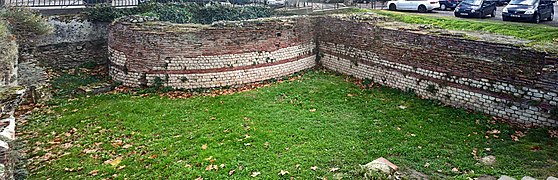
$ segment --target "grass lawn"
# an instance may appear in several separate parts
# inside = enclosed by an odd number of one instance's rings
[[[396,12],[384,10],[353,10],[356,12],[370,11],[382,15],[390,17],[392,20],[414,24],[426,24],[431,25],[445,29],[454,30],[475,31],[479,31],[497,34],[510,36],[533,41],[531,45],[554,46],[546,50],[557,52],[554,48],[556,48],[556,44],[558,44],[558,27],[554,27],[540,24],[532,24],[511,22],[497,21],[479,20],[459,18],[449,17],[434,17],[427,14],[423,15],[400,12]]]
[[[412,169],[439,178],[455,177],[459,178],[476,177],[485,174],[498,176],[503,174],[518,177],[528,175],[541,178],[558,173],[558,139],[549,137],[546,129],[519,130],[492,121],[491,117],[443,106],[435,102],[416,98],[412,95],[395,90],[381,87],[362,89],[345,76],[314,69],[294,80],[287,80],[254,90],[219,96],[196,96],[184,99],[171,99],[154,95],[108,94],[64,100],[60,98],[56,106],[34,114],[32,119],[18,130],[26,141],[31,179],[100,179],[104,178],[123,179],[194,179],[200,177],[207,179],[307,179],[343,177],[354,180],[362,174],[359,165],[384,156],[405,171]],[[494,166],[480,165],[475,158],[494,154],[498,160]],[[510,136],[517,130],[527,134],[514,142]],[[283,176],[277,175],[281,170],[289,172]],[[495,134],[486,134],[494,130],[500,130]]]

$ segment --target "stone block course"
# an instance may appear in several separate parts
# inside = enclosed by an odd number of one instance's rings
[[[471,40],[458,37],[449,37],[394,28],[380,25],[376,19],[362,20],[329,16],[319,17],[297,17],[216,23],[210,26],[184,25],[157,22],[135,23],[120,21],[109,26],[109,57],[111,65],[110,73],[114,80],[120,81],[129,86],[150,86],[161,80],[164,85],[179,88],[210,88],[245,84],[283,76],[315,66],[317,59],[323,67],[363,79],[369,79],[377,83],[406,91],[413,91],[419,96],[440,101],[453,106],[465,108],[508,119],[525,125],[542,126],[558,126],[557,117],[552,117],[552,111],[557,111],[558,97],[558,73],[552,70],[558,63],[556,55],[507,44]]]
[[[518,47],[511,45],[469,40],[456,37],[447,37],[384,27],[371,23],[332,17],[321,17],[316,24],[328,24],[327,28],[319,28],[317,32],[319,51],[322,55],[321,64],[327,68],[363,79],[370,79],[380,84],[406,91],[411,91],[424,98],[435,99],[453,106],[471,109],[488,114],[513,120],[526,125],[541,126],[558,126],[557,117],[550,116],[550,111],[556,110],[557,101],[553,95],[558,92],[558,73],[544,70],[549,66],[555,66],[558,62],[554,57],[542,52]]]

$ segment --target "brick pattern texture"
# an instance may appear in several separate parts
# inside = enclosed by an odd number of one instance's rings
[[[318,19],[318,24],[327,24],[326,28],[317,28],[317,34],[322,65],[327,68],[363,79],[369,79],[377,83],[406,91],[412,91],[419,96],[440,101],[457,107],[462,107],[513,120],[524,125],[545,126],[558,126],[557,116],[558,88],[558,74],[555,68],[558,63],[556,56],[509,45],[447,37],[381,27],[365,21],[357,21],[331,17],[324,17]]]
[[[111,63],[110,73],[115,80],[120,81],[129,86],[150,86],[160,81],[166,86],[191,89],[196,88],[209,88],[238,85],[270,79],[287,75],[316,66],[315,55],[316,46],[314,39],[313,25],[310,18],[283,18],[281,19],[265,19],[236,24],[219,23],[209,26],[181,25],[157,22],[138,23],[124,22],[117,23],[109,27],[109,59]]]
[[[239,85],[283,76],[315,66],[317,57],[320,64],[326,68],[362,79],[369,79],[379,84],[412,92],[424,98],[435,99],[453,106],[471,109],[507,119],[526,125],[539,126],[558,126],[558,74],[557,70],[558,56],[505,44],[469,40],[457,37],[441,36],[383,27],[377,24],[378,19],[361,20],[330,16],[320,17],[296,17],[213,24],[209,26],[179,25],[159,22],[133,23],[123,21],[115,23],[109,27],[109,58],[111,65],[111,77],[129,86],[149,86],[158,81],[167,86],[190,89],[197,88],[207,88]]]

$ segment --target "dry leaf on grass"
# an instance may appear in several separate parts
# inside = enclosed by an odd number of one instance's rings
[[[255,177],[261,174],[260,172],[252,172],[251,177]]]
[[[89,175],[94,176],[96,176],[98,174],[99,170],[92,170],[94,171],[90,171],[89,174]]]
[[[287,174],[289,174],[289,172],[284,170],[281,170],[278,174],[278,175],[283,176]]]

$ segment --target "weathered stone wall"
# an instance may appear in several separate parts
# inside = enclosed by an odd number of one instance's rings
[[[63,16],[52,16],[48,17],[48,23],[54,26],[54,33],[36,39],[32,39],[29,43],[21,44],[20,54],[21,62],[36,62],[43,66],[62,68],[72,68],[90,62],[102,64],[107,62],[107,45],[106,43],[108,23],[93,22],[89,21],[81,15],[65,15]]]
[[[312,21],[308,18],[257,19],[252,21],[217,23],[209,26],[195,25],[184,25],[156,22],[147,22],[135,19],[140,17],[131,17],[131,19],[124,19],[110,26],[109,35],[110,73],[114,80],[120,81],[129,86],[150,86],[159,82],[166,86],[178,88],[207,88],[239,85],[283,76],[315,66],[315,47]]]
[[[335,17],[325,17],[318,20],[319,27],[317,31],[321,61],[324,67],[363,79],[370,79],[377,83],[406,91],[412,91],[419,96],[431,99],[435,99],[454,106],[467,108],[512,120],[521,124],[543,126],[558,126],[558,111],[557,107],[558,97],[558,74],[557,70],[558,60],[556,54],[549,54],[520,48],[512,45],[470,40],[459,38],[428,34],[385,27],[366,21],[360,21]]]
[[[17,84],[17,70],[18,52],[18,48],[17,43],[13,40],[9,39],[9,37],[0,37],[0,86],[12,86]]]

